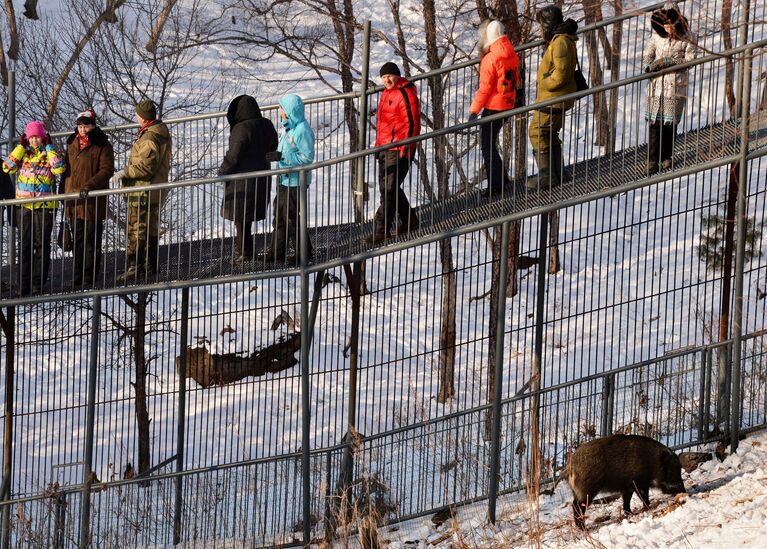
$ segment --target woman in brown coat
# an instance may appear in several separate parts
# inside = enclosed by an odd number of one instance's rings
[[[107,197],[88,198],[88,193],[93,190],[109,188],[109,181],[114,172],[114,157],[113,148],[103,131],[96,126],[95,114],[91,109],[78,114],[76,131],[67,138],[66,168],[61,183],[61,191],[68,193],[78,192],[81,200],[67,202],[65,214],[72,229],[74,238],[74,258],[73,287],[78,288],[90,287],[97,280],[101,266],[101,251],[104,220],[107,212]]]

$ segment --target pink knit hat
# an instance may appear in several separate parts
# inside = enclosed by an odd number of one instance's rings
[[[26,127],[25,134],[27,138],[34,137],[39,137],[43,140],[47,135],[47,133],[43,122],[39,121],[30,121]]]

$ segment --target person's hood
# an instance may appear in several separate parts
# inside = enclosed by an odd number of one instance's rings
[[[577,40],[577,33],[578,27],[577,22],[572,19],[567,19],[559,25],[554,29],[553,36],[561,34],[569,35],[572,39]]]
[[[256,99],[248,95],[240,95],[232,100],[227,111],[227,119],[231,127],[246,120],[262,118],[260,109]]]
[[[478,44],[479,53],[482,55],[488,51],[492,45],[505,36],[505,30],[503,24],[496,20],[484,21],[480,26],[480,36]]]
[[[291,94],[283,97],[279,100],[279,105],[285,112],[287,116],[287,128],[293,128],[305,120],[305,109],[303,101],[298,95]]]

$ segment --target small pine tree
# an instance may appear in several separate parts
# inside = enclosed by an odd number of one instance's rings
[[[722,267],[724,258],[724,242],[726,223],[726,215],[718,214],[701,216],[702,228],[699,244],[696,248],[699,257],[706,265],[708,271],[720,271]],[[756,223],[755,218],[746,218],[746,232],[745,261],[749,262],[753,259],[761,256],[760,244],[763,231],[764,222]]]

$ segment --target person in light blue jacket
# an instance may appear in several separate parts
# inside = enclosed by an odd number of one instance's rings
[[[315,153],[315,140],[314,133],[305,118],[305,111],[302,99],[298,95],[291,94],[283,97],[279,100],[282,131],[277,150],[266,155],[268,161],[278,161],[278,168],[293,168],[313,163]],[[299,203],[299,189],[300,173],[296,171],[280,175],[278,190],[273,205],[273,232],[270,252],[266,255],[268,260],[283,261],[293,257],[288,252],[288,244],[292,241],[295,247],[295,257],[299,254],[301,245],[298,227]],[[311,242],[308,242],[308,260],[313,257]],[[306,185],[311,184],[311,172],[306,172]]]

